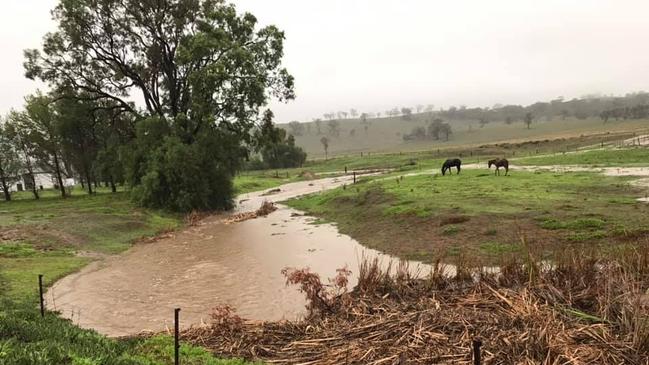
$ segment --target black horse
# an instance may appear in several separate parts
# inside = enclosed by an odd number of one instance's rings
[[[489,169],[493,164],[496,168],[495,173],[495,175],[500,175],[500,170],[499,172],[500,167],[504,167],[506,172],[505,175],[508,175],[509,163],[507,159],[502,159],[496,158],[498,159],[489,160],[488,163]]]
[[[457,174],[459,174],[461,170],[461,163],[462,163],[460,159],[447,159],[444,163],[442,167],[442,175],[445,175],[446,171],[449,171],[450,174],[452,166],[457,168]]]

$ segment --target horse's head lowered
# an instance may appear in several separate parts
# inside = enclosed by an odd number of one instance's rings
[[[497,159],[491,159],[493,160],[489,160],[488,162],[488,166],[490,169],[492,165],[496,165],[496,162],[499,160]]]

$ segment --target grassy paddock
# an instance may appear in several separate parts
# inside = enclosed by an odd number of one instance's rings
[[[257,191],[270,189],[284,184],[299,181],[304,179],[299,174],[303,171],[300,169],[281,169],[276,170],[244,171],[234,178],[234,185],[236,194],[243,194]]]
[[[283,184],[313,178],[303,174],[307,172],[316,176],[323,173],[332,174],[344,172],[345,168],[349,170],[393,169],[399,172],[410,172],[424,169],[439,168],[444,159],[459,157],[465,164],[485,161],[494,157],[507,157],[521,164],[534,164],[528,161],[539,162],[564,161],[556,155],[547,156],[549,154],[578,151],[586,147],[622,140],[634,136],[633,132],[619,131],[615,133],[606,132],[552,139],[534,139],[487,144],[451,145],[438,146],[430,143],[420,145],[420,151],[406,150],[402,152],[356,152],[339,154],[327,159],[321,158],[309,159],[302,168],[255,171],[245,171],[236,177],[234,183],[238,194],[273,188]],[[642,149],[634,153],[621,153],[621,158],[610,158],[609,164],[614,165],[618,160],[630,165],[643,162]],[[564,155],[575,159],[573,152]],[[649,162],[645,156],[644,161]]]
[[[597,144],[602,140],[607,140],[608,135],[624,133],[632,137],[634,132],[638,134],[647,133],[647,120],[638,120],[616,121],[605,124],[599,119],[591,119],[581,120],[569,118],[565,120],[557,119],[550,121],[535,121],[529,130],[520,122],[508,125],[501,121],[489,123],[481,129],[476,121],[468,120],[454,120],[448,121],[454,129],[450,141],[418,141],[404,142],[403,135],[408,134],[416,127],[426,127],[430,117],[426,114],[418,114],[408,121],[401,118],[389,118],[371,119],[366,133],[365,126],[357,119],[340,120],[340,137],[327,136],[327,122],[323,122],[322,134],[318,134],[312,124],[311,132],[301,136],[296,136],[296,142],[311,156],[324,157],[324,151],[320,139],[325,135],[329,140],[329,156],[351,154],[357,154],[363,151],[390,152],[404,152],[423,150],[458,148],[470,145],[476,146],[497,142],[505,142],[533,140],[553,140],[557,141],[554,147],[558,150],[571,147],[572,143],[560,143],[563,138],[564,141],[596,135],[601,136],[590,143]],[[355,130],[354,134],[350,136],[350,130]]]
[[[600,149],[585,151],[578,153],[571,153],[560,155],[550,155],[534,157],[528,157],[517,159],[513,163],[523,165],[537,165],[541,166],[554,165],[585,165],[599,167],[632,166],[649,166],[649,148],[643,147],[636,148],[610,149]]]
[[[510,176],[494,177],[492,171],[486,170],[464,170],[460,176],[425,175],[385,179],[379,179],[343,189],[339,189],[288,201],[289,205],[325,220],[335,222],[343,233],[349,234],[363,244],[404,258],[428,261],[444,255],[455,261],[462,252],[490,258],[519,252],[523,241],[538,248],[547,256],[568,247],[586,246],[590,249],[607,250],[623,246],[640,236],[647,237],[649,206],[636,201],[639,192],[626,183],[626,178],[606,177],[592,173],[515,172]]]

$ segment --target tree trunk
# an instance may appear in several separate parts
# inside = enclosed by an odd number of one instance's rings
[[[111,174],[110,177],[110,184],[112,193],[116,193],[117,191],[113,176]]]
[[[55,172],[62,198],[66,198],[67,196],[65,189],[65,188],[61,174],[61,171],[57,153],[54,153]]]
[[[92,183],[90,178],[87,174],[86,176],[87,190],[89,195],[92,195],[93,193]]]
[[[32,182],[32,190],[34,197],[36,200],[40,199],[40,197],[37,189],[35,177],[32,171],[30,174]]]
[[[38,193],[36,189],[36,184],[35,177],[33,172],[33,168],[31,162],[30,157],[27,151],[27,146],[23,143],[25,142],[21,142],[22,151],[24,155],[27,170],[28,174],[31,179],[32,183],[32,191],[35,199],[37,200],[40,198]]]
[[[36,200],[40,199],[40,197],[38,193],[36,183],[35,176],[33,172],[33,169],[30,162],[27,163],[28,174],[31,180],[32,184],[32,192]]]
[[[88,167],[84,164],[84,172],[86,177],[87,189],[89,195],[92,195],[93,193],[92,186],[92,182],[90,174]]]
[[[7,186],[6,178],[4,174],[4,172],[0,167],[0,179],[2,184],[2,188],[4,193],[5,200],[7,201],[11,201],[11,196],[8,185]]]

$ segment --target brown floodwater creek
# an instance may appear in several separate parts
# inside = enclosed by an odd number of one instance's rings
[[[181,320],[183,327],[209,322],[212,307],[226,305],[233,307],[241,317],[252,320],[293,320],[305,315],[305,297],[295,286],[288,286],[281,272],[285,267],[306,268],[319,274],[323,280],[335,276],[337,268],[346,267],[351,270],[350,287],[355,285],[359,262],[364,258],[380,257],[384,264],[394,259],[364,247],[348,236],[340,234],[335,226],[330,224],[313,224],[315,219],[281,204],[276,204],[279,209],[267,216],[236,223],[225,224],[226,215],[214,215],[203,220],[197,225],[184,228],[154,242],[137,244],[124,253],[97,261],[55,283],[46,294],[47,306],[84,328],[91,328],[109,336],[126,336],[148,331],[162,331],[173,326],[173,308],[181,308]],[[352,176],[342,176],[287,184],[280,187],[279,193],[264,196],[262,191],[239,196],[236,212],[255,211],[264,200],[278,202],[302,195],[316,193],[351,183]],[[410,270],[421,272],[429,270],[425,266],[411,263]]]

